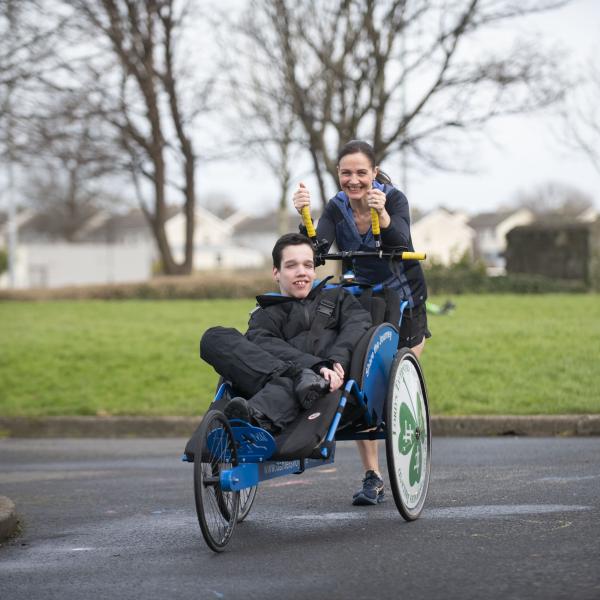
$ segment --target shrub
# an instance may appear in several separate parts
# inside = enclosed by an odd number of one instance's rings
[[[8,256],[7,252],[3,249],[0,249],[0,275],[4,273],[7,270],[8,266]]]
[[[589,291],[583,282],[550,278],[539,275],[514,274],[498,276],[490,276],[486,274],[485,264],[478,262],[471,262],[467,257],[449,267],[434,262],[426,266],[425,273],[429,293],[434,294],[492,293],[546,293],[575,292],[580,293]]]
[[[111,300],[134,299],[203,299],[226,298],[250,298],[260,293],[275,290],[271,276],[264,272],[229,273],[225,273],[170,277],[157,277],[146,282],[79,286],[70,286],[61,288],[20,290],[0,290],[0,300],[64,300],[75,299],[83,300],[94,299]]]

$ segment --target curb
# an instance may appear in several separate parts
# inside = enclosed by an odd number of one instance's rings
[[[17,529],[18,521],[14,503],[7,496],[0,496],[0,543],[4,541],[14,534]]]
[[[25,438],[109,438],[132,437],[189,437],[200,423],[202,417],[116,417],[51,417],[39,418],[17,417],[0,417],[0,437]]]
[[[54,417],[38,418],[16,417],[0,417],[0,437],[25,438],[109,438],[132,437],[189,437],[200,423],[202,417]],[[431,422],[432,435],[441,437],[452,436],[547,436],[600,436],[600,415],[515,416],[507,415],[504,416],[433,416]]]
[[[432,436],[530,436],[543,437],[566,436],[600,436],[600,415],[559,415],[517,416],[508,415],[504,416],[468,416],[446,417],[432,417]]]

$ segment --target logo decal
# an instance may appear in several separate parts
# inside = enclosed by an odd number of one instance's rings
[[[398,450],[403,455],[411,454],[409,470],[409,482],[412,487],[421,480],[422,468],[422,446],[424,442],[425,424],[421,404],[422,400],[419,392],[417,392],[417,398],[418,416],[414,416],[407,404],[402,403],[400,409],[399,422],[400,420],[400,434],[398,438]]]
[[[306,418],[309,420],[313,420],[318,418],[321,414],[320,412],[315,412],[317,413],[313,413]]]

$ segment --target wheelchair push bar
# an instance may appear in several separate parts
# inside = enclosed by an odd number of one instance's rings
[[[403,249],[394,249],[382,250],[381,241],[379,219],[377,212],[371,208],[372,229],[375,239],[375,250],[371,251],[347,251],[335,253],[329,253],[322,254],[318,252],[319,246],[314,225],[310,213],[309,206],[304,206],[301,212],[302,219],[307,231],[307,234],[315,246],[319,258],[325,260],[340,260],[365,257],[373,257],[386,258],[400,260],[426,260],[426,253],[410,251]]]

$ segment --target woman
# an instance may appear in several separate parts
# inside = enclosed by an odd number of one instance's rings
[[[318,239],[326,239],[329,245],[335,242],[340,251],[375,250],[375,240],[371,225],[371,209],[375,210],[379,217],[382,246],[401,247],[414,251],[410,233],[410,219],[408,202],[404,194],[394,187],[390,179],[376,164],[373,148],[364,141],[354,140],[346,144],[339,153],[337,167],[340,190],[327,204],[316,228]],[[409,301],[403,316],[400,334],[401,346],[409,346],[418,357],[422,353],[426,338],[430,337],[425,308],[427,292],[423,271],[418,261],[399,261],[394,264],[393,271],[388,262],[375,258],[356,260],[353,267],[357,282],[373,285],[381,283],[398,291],[401,299]],[[379,472],[377,441],[360,440],[356,442],[366,472],[362,488],[353,496],[353,503],[359,505],[376,504],[384,500],[384,485]],[[310,192],[301,182],[293,197],[294,206],[300,212],[304,206],[310,207]]]

